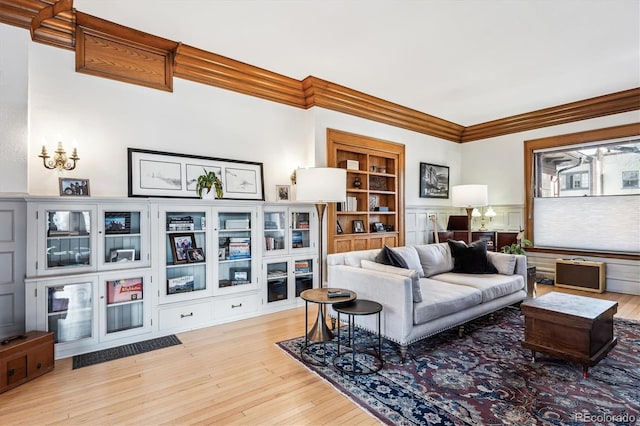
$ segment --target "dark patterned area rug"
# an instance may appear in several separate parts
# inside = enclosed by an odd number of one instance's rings
[[[73,369],[84,367],[108,361],[152,351],[159,349],[181,344],[181,341],[174,335],[170,335],[148,340],[106,349],[79,355],[73,356]]]
[[[619,342],[605,359],[589,369],[589,377],[583,379],[581,366],[539,354],[533,364],[530,351],[520,347],[524,334],[524,320],[518,309],[508,308],[496,313],[492,322],[487,318],[474,321],[466,326],[466,335],[458,339],[456,331],[448,331],[410,346],[406,363],[401,365],[396,344],[385,341],[383,347],[385,366],[378,374],[354,377],[337,371],[332,362],[325,366],[305,365],[371,414],[386,424],[404,425],[640,425],[640,323],[616,319],[614,329]],[[281,349],[300,362],[300,350],[304,343],[303,337],[278,343]],[[311,347],[316,356],[325,356],[330,360],[335,354],[336,344],[326,344]]]

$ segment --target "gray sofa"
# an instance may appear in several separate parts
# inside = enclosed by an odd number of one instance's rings
[[[455,262],[450,244],[446,243],[424,245],[357,251],[327,255],[328,286],[356,291],[358,298],[376,301],[383,305],[381,329],[382,336],[399,344],[401,357],[404,362],[408,346],[412,343],[451,328],[460,326],[469,321],[526,299],[527,264],[525,256],[491,252],[485,252],[489,268],[498,268],[494,273],[466,273],[452,272],[460,269]],[[382,250],[405,261],[406,267],[393,266],[379,263]],[[357,317],[357,326],[374,332],[377,328],[374,315]],[[336,318],[336,312],[329,308],[329,316]]]

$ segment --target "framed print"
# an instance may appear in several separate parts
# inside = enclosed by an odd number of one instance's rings
[[[263,164],[259,162],[242,161],[184,154],[128,148],[128,197],[160,197],[199,198],[196,192],[196,184],[199,176],[211,171],[223,182],[223,199],[246,200],[264,200],[263,173]]]
[[[59,178],[59,190],[60,196],[83,196],[87,197],[90,196],[89,179],[67,178]]]
[[[343,234],[343,230],[341,225],[340,224],[338,220],[336,223],[337,226],[336,230],[337,234]]]
[[[290,186],[288,185],[276,185],[276,193],[277,201],[289,201],[290,199]]]
[[[133,261],[135,260],[135,249],[115,249],[110,251],[110,262],[114,262]]]
[[[131,225],[131,212],[106,212],[104,215],[104,226],[105,234],[129,234]]]
[[[170,237],[171,249],[173,257],[173,264],[188,263],[188,250],[196,248],[194,233],[186,233],[182,234],[178,233],[179,234],[171,234]]]
[[[204,262],[205,260],[204,254],[202,248],[195,248],[191,249],[187,249],[187,258],[189,263],[195,263]]]
[[[230,268],[230,279],[233,284],[246,284],[250,282],[251,276],[251,272],[250,268],[244,267],[238,267],[234,268]]]
[[[449,167],[420,162],[420,181],[419,185],[420,195],[421,198],[434,198],[449,199]]]
[[[385,227],[383,223],[379,222],[375,222],[371,224],[372,232],[385,232]]]
[[[352,225],[353,229],[353,233],[363,233],[365,232],[363,220],[353,220]]]

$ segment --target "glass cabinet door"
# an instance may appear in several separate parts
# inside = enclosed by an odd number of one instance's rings
[[[233,292],[248,289],[255,287],[252,268],[253,262],[253,236],[252,227],[255,214],[250,211],[218,211],[218,292]]]
[[[313,247],[312,244],[314,236],[312,225],[312,220],[314,216],[310,210],[295,210],[295,209],[290,212],[291,226],[291,252],[297,252],[308,251]]]
[[[266,262],[267,280],[267,303],[270,303],[288,299],[289,295],[288,291],[289,283],[288,260],[284,260],[280,261]]]
[[[278,211],[264,211],[264,224],[263,222],[264,235],[263,252],[267,255],[275,254],[285,251],[287,242],[286,244],[287,231],[285,210],[280,210]]]
[[[163,292],[164,296],[171,301],[183,300],[206,295],[207,285],[207,236],[206,225],[207,215],[206,211],[167,211],[164,216],[165,226],[165,264],[166,286]]]
[[[57,285],[46,287],[47,300],[47,330],[55,333],[55,343],[71,342],[93,337],[93,283],[90,281],[78,283]]]
[[[148,270],[130,270],[121,272],[112,272],[100,275],[100,316],[101,320],[100,327],[101,339],[120,338],[124,336],[145,333],[150,331],[150,313],[148,309],[151,294],[147,291],[150,284],[150,275]]]
[[[101,269],[118,269],[138,267],[147,265],[149,261],[147,242],[148,235],[147,226],[148,213],[146,209],[133,210],[116,208],[100,212],[99,226],[101,235],[99,259]]]
[[[314,287],[314,261],[312,258],[294,259],[295,292],[295,296],[299,297],[302,292],[306,290]]]
[[[93,267],[91,226],[92,222],[92,210],[45,210],[46,254],[45,269],[49,271],[62,269],[83,268]]]

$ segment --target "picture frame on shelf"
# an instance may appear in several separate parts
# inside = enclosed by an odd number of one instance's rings
[[[196,192],[196,185],[198,177],[205,171],[213,171],[221,179],[223,186],[223,199],[242,200],[264,200],[263,163],[167,152],[132,148],[128,148],[128,197],[139,197],[199,198]]]
[[[196,248],[195,237],[193,233],[177,233],[169,235],[172,254],[174,264],[188,263],[188,250]]]
[[[120,262],[135,261],[135,249],[115,249],[110,251],[110,262],[115,263]]]
[[[419,184],[420,198],[432,198],[449,199],[449,167],[427,163],[420,162]]]
[[[251,269],[248,267],[235,267],[229,269],[229,278],[233,285],[242,284],[246,284],[250,282],[251,278]]]
[[[191,249],[187,249],[187,255],[188,263],[197,263],[204,262],[205,258],[204,253],[202,248],[195,248]]]
[[[219,248],[218,249],[218,260],[225,260],[226,258],[226,249],[225,247],[221,247]]]
[[[364,222],[361,220],[353,220],[352,225],[352,229],[353,233],[365,233],[365,231]]]
[[[385,227],[383,223],[379,222],[374,222],[371,224],[372,232],[385,232]]]
[[[59,192],[60,196],[67,196],[86,197],[90,197],[90,188],[89,179],[77,178],[67,178],[59,177]]]
[[[289,201],[290,199],[290,185],[276,185],[276,196],[277,201]]]
[[[342,226],[341,226],[339,221],[336,221],[336,228],[337,226],[336,230],[337,234],[343,234],[343,230]]]
[[[104,230],[106,235],[117,234],[131,234],[131,212],[106,212],[104,216]]]

